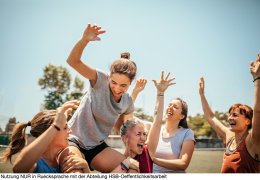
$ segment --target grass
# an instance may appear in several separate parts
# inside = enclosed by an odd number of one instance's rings
[[[203,150],[198,150],[196,149],[193,154],[192,159],[188,168],[186,171],[188,173],[219,173],[221,168],[223,154],[223,150],[209,150],[211,149]],[[9,163],[0,163],[0,173],[12,173],[12,165]],[[0,152],[2,151],[1,149]]]

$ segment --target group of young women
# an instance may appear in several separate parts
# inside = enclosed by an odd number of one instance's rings
[[[135,62],[131,60],[129,53],[122,53],[120,58],[112,63],[109,74],[90,66],[81,60],[82,54],[86,46],[92,41],[100,41],[100,35],[106,32],[100,26],[88,24],[81,38],[72,49],[67,61],[76,71],[89,80],[90,84],[89,89],[82,98],[80,102],[75,100],[64,103],[58,110],[48,110],[38,113],[29,123],[19,123],[15,128],[11,139],[10,148],[6,149],[5,159],[10,159],[15,154],[20,152],[15,161],[13,167],[13,172],[48,172],[90,172],[94,170],[107,173],[112,172],[118,173],[122,172],[137,173],[164,173],[185,172],[191,160],[195,145],[195,139],[192,130],[188,128],[187,121],[188,107],[186,102],[179,98],[172,100],[166,109],[164,118],[164,95],[169,86],[175,85],[174,78],[170,78],[170,72],[165,76],[163,71],[159,82],[152,80],[157,91],[153,122],[149,130],[145,129],[144,124],[133,116],[134,102],[138,95],[145,87],[147,81],[143,79],[137,81],[131,96],[126,92],[136,76],[137,68]],[[204,113],[211,126],[228,143],[221,172],[259,172],[259,130],[259,116],[260,109],[258,87],[260,83],[260,55],[257,60],[250,68],[254,79],[255,89],[255,97],[254,112],[249,106],[238,104],[231,106],[229,119],[230,125],[229,129],[219,122],[210,108],[204,95],[204,81],[202,77],[200,84],[200,94]],[[120,131],[121,138],[125,145],[125,150],[123,154],[108,146],[105,141],[113,128]],[[30,134],[37,139],[26,146],[25,130],[27,126],[31,126]],[[70,120],[67,125],[67,117],[73,109],[77,109]],[[162,119],[166,119],[166,123],[162,126]],[[248,130],[252,127],[252,131]]]

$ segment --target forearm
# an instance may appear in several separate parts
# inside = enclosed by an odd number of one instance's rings
[[[139,93],[139,92],[133,90],[132,94],[131,95],[133,101],[135,104],[135,101]]]
[[[260,80],[256,80],[254,83],[254,112],[260,112]]]
[[[153,162],[159,166],[169,169],[178,171],[179,170],[184,170],[182,171],[186,170],[187,166],[188,168],[188,163],[184,163],[186,162],[180,159],[173,159],[171,160],[158,158],[154,158],[154,161]]]
[[[206,98],[205,95],[201,95],[200,98],[201,96],[201,102],[204,114],[205,117],[209,120],[211,120],[214,116],[214,114],[208,103]]]
[[[57,130],[51,126],[47,130],[30,144],[21,151],[16,160],[13,167],[13,171],[19,173],[24,173],[29,172],[29,171],[38,160],[41,155],[45,152],[48,146],[56,134]]]
[[[260,80],[256,80],[254,83],[254,106],[253,110],[252,127],[252,137],[254,141],[254,142],[258,142],[260,137]]]
[[[149,132],[147,140],[147,145],[149,152],[150,156],[153,157],[155,153],[158,143],[160,135],[162,119],[163,117],[164,98],[164,94],[162,93],[158,93],[157,96],[156,100],[156,104],[154,114],[154,120],[150,129]]]
[[[73,48],[67,60],[67,62],[70,66],[74,67],[81,63],[81,57],[85,47],[86,47],[89,42],[88,40],[80,39]]]

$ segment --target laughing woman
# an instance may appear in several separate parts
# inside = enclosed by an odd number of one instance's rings
[[[158,84],[155,80],[153,81],[157,89],[157,96],[154,116],[154,120],[148,134],[145,130],[144,125],[142,122],[135,119],[127,120],[121,127],[120,134],[121,132],[121,137],[126,147],[124,155],[125,157],[129,157],[133,158],[139,162],[140,173],[152,173],[152,166],[153,164],[152,159],[154,156],[155,151],[158,143],[159,137],[162,118],[164,102],[164,93],[168,87],[176,83],[172,83],[174,78],[168,80],[170,74],[169,73],[164,80],[164,74],[162,71],[161,79]]]
[[[165,114],[166,121],[166,125],[162,128],[162,132],[160,135],[160,140],[155,154],[155,158],[153,160],[154,163],[153,172],[158,173],[184,173],[187,168],[188,167],[194,151],[195,143],[194,135],[191,129],[189,129],[186,120],[188,111],[188,107],[185,101],[179,98],[171,101],[168,106],[166,110],[166,116]]]
[[[246,105],[242,104],[236,104],[232,105],[229,109],[229,114],[228,121],[230,126],[229,128],[225,126],[216,118],[208,103],[204,94],[204,88],[205,86],[203,77],[200,80],[200,87],[199,91],[202,105],[205,116],[212,128],[216,131],[219,136],[223,138],[226,143],[226,149],[223,157],[223,161],[221,171],[223,173],[259,173],[260,171],[260,117],[260,54],[258,54],[258,57],[255,63],[252,62],[250,66],[250,70],[253,77],[254,87],[254,110],[250,107]]]
[[[57,157],[61,151],[68,147],[67,139],[70,133],[71,133],[71,129],[67,125],[67,116],[71,113],[72,109],[77,108],[79,103],[79,102],[75,100],[64,103],[61,108],[60,106],[57,110],[48,110],[37,113],[32,120],[27,123],[19,123],[16,125],[12,134],[10,146],[5,152],[3,156],[4,160],[11,160],[12,156],[20,151],[14,163],[13,168],[14,173],[57,173],[66,172],[61,169],[57,160]],[[88,172],[90,171],[87,163],[84,159],[72,154],[68,157],[69,161],[73,160],[74,161],[67,167],[71,169],[76,169],[80,172]],[[26,146],[26,140],[25,133],[27,126],[31,126],[30,134],[36,138],[33,142]]]

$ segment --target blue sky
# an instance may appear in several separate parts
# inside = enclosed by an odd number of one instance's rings
[[[0,0],[0,87],[0,116],[9,118],[15,116],[18,121],[28,121],[39,111],[46,92],[41,90],[37,82],[43,74],[43,68],[50,63],[56,65],[61,65],[67,68],[74,77],[78,74],[66,64],[66,60],[73,46],[79,39],[88,23],[96,23],[108,31],[100,36],[102,40],[98,42],[91,42],[82,55],[85,62],[94,67],[108,71],[111,63],[118,58],[122,51],[129,51],[138,68],[138,77],[145,77],[148,81],[147,87],[137,99],[136,106],[143,108],[146,113],[153,114],[156,91],[151,79],[159,79],[161,71],[170,72],[176,77],[176,85],[167,91],[165,105],[173,98],[180,97],[188,102],[190,116],[202,112],[198,90],[199,77],[204,76],[206,84],[206,95],[210,104],[214,110],[226,111],[232,103],[240,102],[253,106],[253,88],[252,77],[249,71],[249,62],[255,59],[257,54],[260,50],[260,1],[254,0],[220,0],[216,1],[204,0],[139,0],[123,1],[119,0],[101,1],[79,0]],[[88,88],[88,81],[85,79],[85,87]]]

